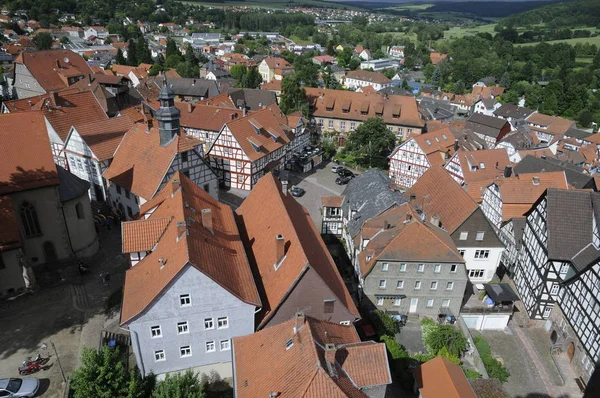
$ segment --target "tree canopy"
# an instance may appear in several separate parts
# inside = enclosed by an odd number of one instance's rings
[[[388,128],[382,118],[370,118],[349,134],[344,151],[358,158],[362,158],[365,165],[383,168],[387,167],[387,157],[395,147],[396,143],[396,137]]]

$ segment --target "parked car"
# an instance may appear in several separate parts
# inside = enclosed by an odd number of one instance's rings
[[[343,176],[345,177],[340,177],[336,178],[335,183],[338,185],[344,185],[348,184],[348,182],[353,178],[349,176]]]
[[[345,168],[343,168],[339,170],[338,169],[337,174],[341,177],[353,177],[354,175],[355,174],[351,171]]]
[[[344,169],[344,167],[339,165],[334,165],[333,167],[332,165],[331,171],[334,173],[338,173],[339,170]]]
[[[40,384],[39,380],[36,378],[7,378],[3,379],[0,379],[0,397],[13,398],[34,397],[37,392],[39,388]]]
[[[290,189],[291,194],[295,197],[299,197],[303,195],[305,192],[305,190],[301,188],[296,186],[292,186]]]

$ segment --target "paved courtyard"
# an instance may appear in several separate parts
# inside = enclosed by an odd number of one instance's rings
[[[60,275],[52,286],[44,287],[34,294],[22,296],[10,301],[0,301],[0,317],[2,324],[0,331],[0,377],[19,377],[17,369],[26,357],[33,356],[39,351],[43,356],[51,355],[48,369],[29,376],[39,378],[41,382],[41,389],[37,396],[53,398],[63,397],[64,385],[56,356],[50,345],[50,341],[54,342],[63,368],[67,377],[78,367],[80,349],[84,346],[98,347],[101,329],[117,326],[118,311],[109,311],[106,302],[116,296],[124,282],[124,273],[127,267],[126,257],[120,253],[120,229],[114,228],[110,231],[100,231],[101,250],[92,258],[84,262],[90,271],[81,277],[77,273],[55,271]],[[111,285],[107,288],[102,282],[99,272],[109,272],[111,276]],[[40,350],[42,343],[47,343],[48,350]],[[48,278],[39,278],[47,283]]]

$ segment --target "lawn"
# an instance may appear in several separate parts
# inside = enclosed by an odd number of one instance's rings
[[[225,1],[221,3],[197,1],[182,1],[183,3],[197,5],[203,5],[209,7],[222,7],[243,6],[257,8],[265,8],[278,9],[303,5],[309,5],[330,8],[346,8],[351,10],[356,9],[364,9],[361,7],[319,0],[259,0],[239,1],[233,0],[231,1]]]
[[[600,47],[600,36],[595,36],[597,37],[578,38],[559,40],[547,41],[546,43],[552,44],[561,43],[567,43],[571,45],[574,45],[578,43],[587,43],[594,44]],[[517,46],[531,46],[539,44],[539,41],[534,43],[524,43],[514,44]]]
[[[493,23],[491,24],[482,25],[471,27],[453,27],[449,30],[444,32],[444,38],[460,38],[470,34],[476,34],[481,32],[486,33],[494,34],[494,29],[497,24]]]
[[[293,42],[300,45],[305,44],[313,44],[312,38],[305,40],[302,39],[297,36],[294,35],[289,37]]]
[[[391,9],[400,11],[404,10],[408,11],[415,10],[425,10],[435,5],[426,3],[424,4],[405,4],[394,6],[384,8],[387,9]]]
[[[396,39],[400,39],[407,38],[416,43],[417,41],[417,37],[416,33],[413,33],[407,34],[403,32],[382,32],[384,33],[380,33],[380,35],[390,34],[391,35]]]

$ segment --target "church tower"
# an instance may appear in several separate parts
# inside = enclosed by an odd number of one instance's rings
[[[174,102],[175,95],[171,88],[168,86],[166,76],[163,80],[163,85],[159,93],[160,108],[155,113],[155,118],[158,122],[160,135],[160,145],[164,147],[171,143],[180,130],[180,111],[175,107]]]

